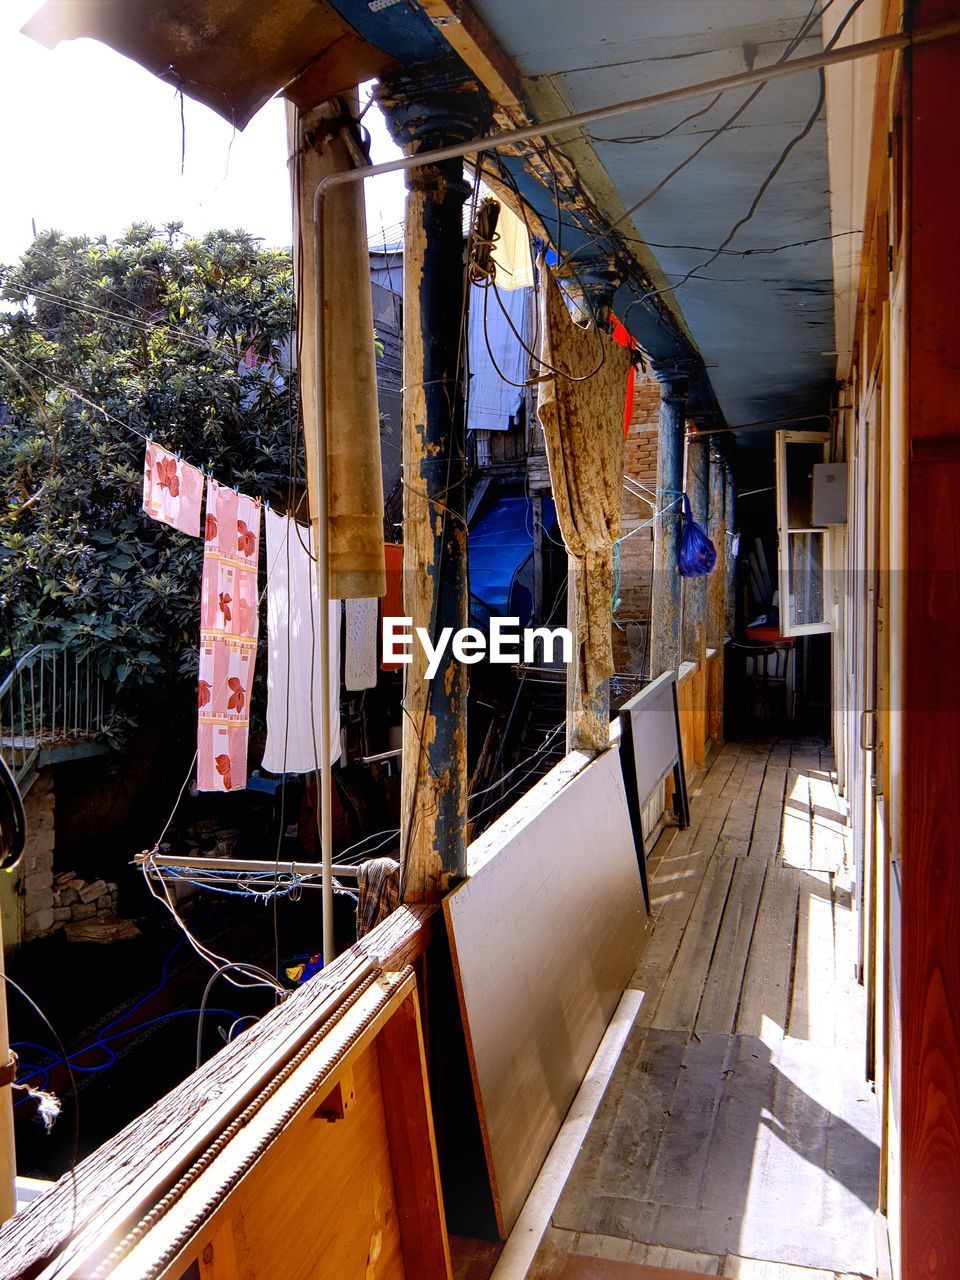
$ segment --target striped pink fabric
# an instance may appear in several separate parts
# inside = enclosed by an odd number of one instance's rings
[[[259,630],[258,567],[261,504],[208,478],[201,605],[197,786],[200,791],[238,790],[246,787],[249,713]]]
[[[203,481],[201,472],[153,442],[148,442],[145,454],[142,509],[154,519],[195,537],[199,536]]]

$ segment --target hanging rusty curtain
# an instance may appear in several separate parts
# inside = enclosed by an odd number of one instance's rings
[[[575,697],[573,702],[570,746],[596,752],[608,746],[609,734],[605,683],[614,673],[611,627],[614,583],[614,547],[620,533],[623,468],[623,420],[630,353],[595,327],[588,329],[574,322],[555,277],[540,257],[540,347],[541,375],[537,411],[543,428],[554,499],[562,538],[576,565]]]
[[[358,182],[334,188],[326,197],[324,224],[324,388],[327,435],[329,572],[330,596],[341,599],[370,598],[384,595],[383,506],[375,347],[363,188]],[[343,121],[345,111],[357,113],[357,95],[353,92],[344,99],[326,103],[302,115],[288,105],[288,129],[296,222],[295,259],[301,334],[300,380],[311,513],[317,510],[316,480],[317,430],[314,407],[315,368],[313,335],[317,312],[313,195],[322,176],[352,167],[356,162]]]

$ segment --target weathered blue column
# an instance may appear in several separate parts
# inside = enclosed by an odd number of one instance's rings
[[[678,670],[681,660],[681,579],[677,570],[677,554],[681,508],[677,503],[683,489],[684,444],[688,382],[687,378],[673,373],[662,374],[655,370],[661,385],[661,400],[659,414],[657,499],[657,520],[655,525],[651,620],[651,679],[669,670]]]
[[[444,628],[465,628],[468,614],[465,494],[465,432],[461,346],[465,333],[463,206],[469,191],[460,159],[408,170],[404,249],[403,470],[404,612],[435,641]],[[433,679],[427,681],[424,648],[415,641],[405,676],[402,752],[401,847],[404,855],[403,888],[405,901],[436,901],[466,870],[467,784],[467,668],[447,650]],[[459,75],[432,74],[427,79],[404,75],[382,85],[379,96],[394,137],[408,152],[427,151],[484,134],[491,119],[484,95]]]

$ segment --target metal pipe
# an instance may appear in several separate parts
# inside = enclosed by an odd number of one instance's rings
[[[898,33],[840,47],[764,67],[760,67],[607,106],[565,116],[426,152],[419,152],[389,161],[332,174],[321,180],[318,190],[364,178],[401,171],[540,138],[560,130],[575,129],[640,111],[733,89],[755,85],[806,71],[832,66],[947,38],[960,34],[960,19],[932,26],[923,32]]]
[[[332,775],[329,738],[330,702],[327,673],[329,666],[329,603],[327,455],[324,384],[324,256],[322,250],[323,211],[326,193],[331,188],[390,173],[405,171],[544,137],[551,134],[714,93],[758,84],[798,73],[857,60],[960,34],[960,20],[937,25],[923,32],[895,34],[622,102],[428,151],[410,154],[388,161],[326,175],[314,190],[313,209],[318,303],[315,328],[315,405],[317,440],[317,544],[320,610],[321,723],[322,735],[320,755],[321,867],[331,869],[332,821]],[[323,947],[325,964],[334,958],[331,878],[325,875],[323,902]]]
[[[320,728],[320,834],[322,882],[322,945],[324,964],[330,964],[335,958],[332,870],[332,767],[330,744],[331,713],[329,671],[330,664],[327,445],[324,354],[325,320],[325,256],[323,250],[323,207],[327,178],[318,183],[313,202],[314,224],[314,271],[316,292],[314,366],[315,386],[314,390],[317,443],[316,482],[317,504],[316,541],[319,605]]]
[[[382,752],[360,757],[360,762],[365,765],[382,762],[390,761],[400,757],[402,753],[400,747]]]
[[[149,858],[137,859],[160,868],[168,867],[192,870],[218,870],[265,874],[286,874],[298,876],[314,876],[324,868],[310,862],[246,859],[229,857],[163,854],[153,854]],[[356,864],[331,864],[330,870],[334,876],[356,876],[359,868]]]

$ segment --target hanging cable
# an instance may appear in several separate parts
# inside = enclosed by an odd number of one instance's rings
[[[78,1160],[80,1124],[79,1117],[79,1094],[75,1075],[70,1065],[62,1039],[51,1021],[39,1005],[28,992],[6,973],[0,965],[0,975],[7,986],[21,997],[40,1019],[49,1031],[65,1063],[73,1102],[73,1125],[69,1175],[71,1187],[72,1204],[70,1228],[67,1235],[72,1235],[76,1223],[78,1208],[78,1194],[76,1168]],[[42,1099],[39,1104],[42,1109],[43,1104]]]
[[[254,965],[228,961],[219,967],[209,978],[204,989],[198,1014],[198,1021],[196,1045],[196,1070],[200,1067],[202,1060],[202,1040],[204,1019],[210,994],[217,980],[229,970],[258,975],[264,975],[265,971]],[[280,1000],[284,999],[290,994],[286,989],[279,987],[278,992]]]

